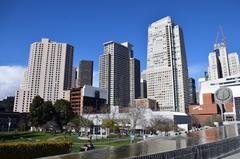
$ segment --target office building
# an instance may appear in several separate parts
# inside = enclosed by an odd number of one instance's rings
[[[151,24],[148,29],[148,38],[147,71],[147,95],[149,99],[155,99],[158,103],[160,111],[170,111],[185,112],[188,106],[188,101],[189,97],[188,92],[188,72],[186,56],[183,35],[182,30],[179,25],[174,24],[170,16],[168,16]]]
[[[141,73],[141,77],[140,90],[140,97],[143,98],[147,98],[147,87],[146,74],[146,70],[145,70]]]
[[[208,58],[209,63],[208,70],[208,76],[209,80],[213,80],[217,79],[222,78],[221,67],[220,62],[218,56],[219,58],[219,52],[217,51],[212,51],[214,52],[210,52]]]
[[[136,96],[139,92],[139,88],[136,89],[136,87],[140,87],[138,82],[140,77],[138,71],[140,71],[139,61],[133,58],[133,52],[132,47],[134,46],[127,42],[121,44],[112,41],[104,43],[104,53],[100,57],[100,62],[99,66],[100,70],[99,75],[99,87],[108,90],[108,99],[110,106],[129,106],[131,100]],[[131,93],[131,98],[129,97]]]
[[[136,98],[140,97],[140,61],[138,59],[134,58],[130,58],[130,104],[133,105],[134,99],[138,99]]]
[[[14,97],[10,96],[8,97],[4,98],[6,99],[0,100],[0,112],[13,112],[14,101]]]
[[[230,73],[231,75],[235,75],[240,73],[240,69],[239,58],[238,54],[236,52],[228,54],[229,63]]]
[[[143,98],[147,98],[147,81],[145,80],[141,80],[140,87],[140,97]]]
[[[188,81],[188,85],[189,99],[189,104],[196,104],[197,103],[196,98],[196,91],[195,80],[193,78],[189,78]]]
[[[43,38],[40,42],[35,42],[31,44],[30,51],[28,66],[24,76],[25,77],[20,89],[16,91],[15,99],[14,104],[14,112],[29,112],[29,107],[31,102],[34,97],[38,95],[42,97],[46,101],[50,101],[54,102],[58,99],[64,98],[64,90],[69,90],[72,85],[72,73],[73,51],[73,46],[65,43],[59,43],[51,41],[48,39]]]
[[[77,88],[78,86],[78,68],[77,67],[73,67],[72,74],[72,84],[71,88]]]
[[[214,45],[214,49],[211,53],[210,51],[208,59],[209,60],[208,75],[208,80],[216,80],[220,78],[224,78],[230,76],[240,73],[240,69],[239,60],[238,54],[235,52],[228,54],[227,50],[226,41],[223,35],[223,41],[221,42],[216,42]]]
[[[228,55],[226,45],[226,43],[224,42],[220,43],[218,43],[214,45],[214,50],[219,52],[219,59],[221,67],[222,75],[222,77],[226,77],[230,76],[230,72],[229,65]]]
[[[88,114],[92,114],[109,113],[109,107],[107,104],[107,100],[108,95],[107,94],[107,90],[101,89],[99,88],[86,85],[83,87],[75,88],[71,89],[70,101],[74,112],[79,115]]]
[[[92,86],[93,78],[93,61],[83,60],[80,61],[79,70],[79,86],[82,87],[85,85]]]
[[[158,105],[156,101],[156,100],[146,98],[143,98],[139,99],[135,99],[134,102],[134,106],[142,108],[146,108],[144,109],[148,108],[152,110],[153,111],[157,111],[159,110]]]

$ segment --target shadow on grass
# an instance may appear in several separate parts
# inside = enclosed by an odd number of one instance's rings
[[[3,132],[5,133],[0,133],[0,140],[3,141],[19,140],[26,138],[32,138],[37,139],[46,138],[46,133],[34,132],[9,132],[11,133]],[[48,137],[50,135],[49,133]]]

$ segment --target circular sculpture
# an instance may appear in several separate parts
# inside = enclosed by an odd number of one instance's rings
[[[232,101],[232,93],[231,89],[223,87],[221,88],[219,88],[215,93],[215,97],[216,103],[221,104],[231,103]]]

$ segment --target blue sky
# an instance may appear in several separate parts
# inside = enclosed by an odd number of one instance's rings
[[[234,51],[239,52],[240,46],[240,17],[240,1],[236,0],[173,0],[169,1],[155,0],[121,0],[117,1],[103,0],[88,0],[84,1],[78,0],[43,0],[39,1],[29,0],[13,1],[15,0],[0,0],[0,71],[2,67],[27,67],[29,52],[29,47],[32,42],[38,41],[43,37],[47,37],[54,41],[69,43],[75,47],[74,60],[74,65],[77,66],[80,59],[89,59],[94,60],[94,71],[98,72],[98,60],[99,56],[103,51],[103,43],[112,40],[118,42],[128,41],[134,45],[135,56],[141,60],[141,70],[146,69],[147,45],[147,29],[149,24],[166,16],[171,16],[175,23],[180,25],[183,29],[189,69],[189,75],[197,79],[203,75],[203,71],[207,70],[207,57],[209,52],[213,49],[213,45],[220,25],[222,26],[227,39],[228,48],[229,52]],[[6,81],[1,80],[2,72],[0,72],[0,88]],[[23,79],[19,77],[17,81]]]

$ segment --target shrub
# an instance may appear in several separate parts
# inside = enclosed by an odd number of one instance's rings
[[[19,142],[1,143],[0,146],[0,158],[7,159],[28,159],[41,157],[48,156],[56,155],[60,154],[69,153],[71,149],[72,143],[68,141],[43,141],[41,142]]]

